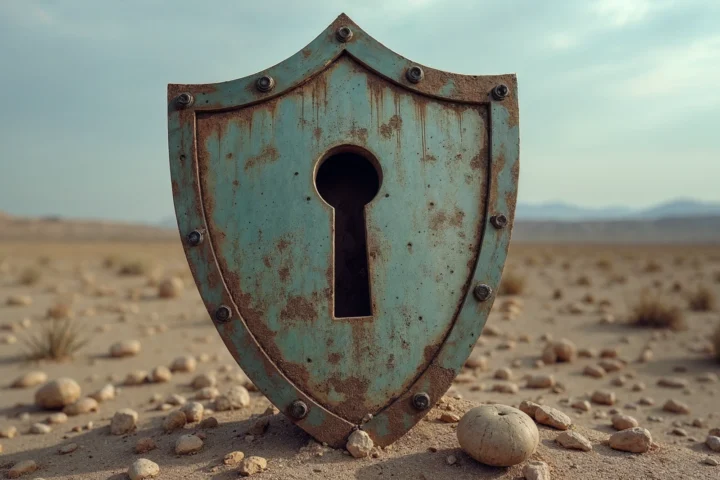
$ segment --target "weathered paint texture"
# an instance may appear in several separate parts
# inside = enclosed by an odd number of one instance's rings
[[[423,67],[426,79],[415,85],[405,80],[405,70],[413,64],[377,43],[343,15],[297,55],[257,75],[215,85],[170,85],[168,91],[170,165],[178,226],[183,239],[191,230],[202,229],[206,240],[197,247],[184,247],[201,295],[211,315],[222,304],[232,308],[233,319],[217,326],[226,345],[256,386],[283,412],[297,398],[309,404],[309,415],[296,423],[318,439],[339,446],[368,413],[374,417],[362,426],[378,444],[387,445],[407,432],[426,412],[413,410],[411,399],[416,392],[428,392],[433,403],[441,397],[462,367],[484,325],[493,299],[478,304],[471,291],[476,282],[498,287],[510,237],[518,178],[518,114],[515,76],[461,76]],[[333,210],[316,191],[315,172],[327,155],[344,147],[369,154],[382,178],[379,192],[365,208],[373,316],[357,318],[333,317]],[[271,75],[277,84],[270,93],[258,93],[253,84],[260,75]],[[491,99],[490,90],[500,83],[507,85],[511,94],[501,102]],[[351,26],[354,36],[349,43],[339,43],[334,34],[341,25]],[[497,230],[489,222],[494,213],[503,213],[511,220],[506,228]],[[177,106],[177,96],[185,91],[193,95],[194,102],[188,109]]]

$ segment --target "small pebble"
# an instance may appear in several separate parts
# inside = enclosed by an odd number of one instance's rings
[[[190,434],[186,434],[179,437],[176,442],[175,447],[175,453],[182,455],[187,455],[195,453],[199,451],[203,446],[203,442],[198,436]]]
[[[634,453],[642,453],[647,452],[652,444],[652,438],[650,432],[644,428],[637,427],[617,432],[610,436],[609,441],[609,446],[614,449]]]
[[[161,472],[158,465],[150,460],[141,458],[135,461],[127,471],[130,480],[143,480],[155,477]]]
[[[248,476],[265,471],[267,468],[267,461],[264,457],[253,456],[243,459],[238,470],[241,476]]]

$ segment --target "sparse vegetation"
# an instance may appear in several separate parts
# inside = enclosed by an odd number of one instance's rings
[[[498,295],[517,295],[523,292],[525,285],[525,278],[513,271],[505,271],[502,277],[498,291]]]
[[[643,271],[646,273],[654,273],[662,271],[662,265],[656,261],[655,260],[651,260],[644,266]]]
[[[29,286],[37,284],[40,280],[42,276],[41,272],[38,268],[34,267],[28,267],[22,271],[20,275],[18,280],[21,285]]]
[[[686,323],[681,309],[676,306],[668,304],[664,299],[644,293],[636,304],[632,308],[628,320],[630,324],[639,327],[663,329],[668,329],[676,331],[686,329]]]
[[[607,271],[612,269],[612,265],[613,265],[611,260],[607,258],[600,258],[596,263],[597,268]]]
[[[64,361],[69,359],[82,348],[87,344],[88,340],[81,338],[81,329],[79,325],[74,323],[69,319],[60,320],[54,319],[43,324],[38,334],[28,336],[24,341],[27,351],[26,355],[29,360],[37,361],[41,360],[58,361]]]
[[[715,309],[716,303],[716,298],[713,292],[705,286],[701,286],[688,295],[688,305],[690,310],[698,312],[707,312]]]
[[[151,270],[151,266],[148,262],[140,260],[130,260],[122,263],[118,272],[120,275],[131,276],[140,276],[148,274]]]
[[[592,282],[591,281],[590,277],[586,275],[582,275],[577,279],[576,284],[576,285],[581,286],[590,286]]]

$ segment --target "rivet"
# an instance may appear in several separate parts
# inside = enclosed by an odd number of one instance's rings
[[[500,101],[506,98],[509,94],[509,90],[507,86],[503,84],[498,84],[500,85],[495,86],[492,91],[492,95],[494,99]]]
[[[275,82],[273,78],[269,76],[263,76],[258,78],[256,82],[256,86],[257,90],[261,92],[266,93],[272,90],[275,86]]]
[[[412,403],[414,407],[418,410],[427,410],[430,406],[430,398],[428,394],[424,392],[420,392],[415,394],[412,398]]]
[[[508,223],[508,221],[507,217],[503,214],[498,214],[493,216],[492,216],[490,220],[492,225],[497,229],[501,229],[506,227]]]
[[[190,246],[197,246],[201,244],[203,242],[204,236],[202,232],[198,230],[194,230],[188,234],[186,238],[187,238],[187,241]]]
[[[492,294],[492,289],[489,285],[485,284],[477,284],[473,290],[473,294],[478,301],[483,302],[487,300]]]
[[[341,26],[336,32],[336,36],[337,40],[343,43],[345,43],[352,39],[353,35],[353,33],[351,29],[347,26]]]
[[[223,323],[227,322],[231,319],[232,313],[230,308],[222,304],[215,312],[215,318],[218,322]]]
[[[417,66],[413,66],[408,68],[406,72],[406,77],[409,82],[417,84],[424,78],[424,73],[421,67]]]
[[[194,97],[192,94],[188,93],[181,93],[176,99],[176,104],[182,108],[186,108],[191,106],[194,102]]]
[[[293,418],[299,420],[304,418],[307,416],[309,409],[306,403],[300,400],[295,400],[297,401],[292,402],[288,409],[289,415]]]

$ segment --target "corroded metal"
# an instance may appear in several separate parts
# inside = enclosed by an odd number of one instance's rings
[[[494,99],[500,101],[505,99],[509,94],[509,89],[506,85],[502,84],[498,84],[500,85],[495,86],[492,91],[492,95]]]
[[[188,234],[186,238],[187,238],[187,243],[191,246],[197,246],[202,243],[203,239],[204,241],[204,236],[202,232],[198,230],[194,230]]]
[[[273,77],[267,76],[261,76],[256,82],[256,87],[258,91],[265,93],[269,92],[273,89],[275,85],[275,81]]]
[[[473,288],[473,293],[476,299],[481,302],[488,300],[492,294],[492,288],[486,284],[483,283],[476,285],[474,289]]]
[[[495,228],[500,229],[504,228],[508,225],[508,221],[507,217],[503,214],[496,214],[498,215],[493,215],[491,218],[491,223]]]
[[[424,76],[424,73],[421,67],[415,65],[407,69],[406,74],[406,79],[412,83],[416,84],[423,80]]]
[[[430,407],[441,398],[463,366],[481,332],[493,301],[477,302],[472,288],[480,282],[495,290],[499,284],[511,234],[519,171],[517,82],[514,75],[464,76],[416,65],[375,41],[343,14],[307,47],[261,74],[275,80],[273,90],[265,96],[258,95],[257,75],[210,85],[170,85],[168,89],[169,154],[175,209],[180,232],[202,229],[205,240],[193,247],[184,241],[185,252],[201,296],[227,348],[260,391],[299,426],[319,440],[340,447],[360,423],[378,446],[388,445],[406,433],[430,410],[415,408],[414,396],[423,391]],[[337,214],[319,193],[316,180],[320,166],[336,156],[349,154],[365,156],[379,173],[378,193],[363,207],[370,297],[370,314],[357,317],[334,316],[335,279],[343,265],[335,265]],[[489,216],[502,211],[508,221],[505,228],[495,229]],[[185,91],[195,99],[189,108],[178,108],[175,99]],[[338,42],[337,31],[343,25],[352,29],[352,42]],[[413,84],[405,75],[415,65],[423,71],[422,81]],[[509,92],[502,102],[494,100],[493,90],[503,84]],[[303,419],[290,414],[297,401],[308,407]],[[221,322],[217,315],[222,305],[228,309]]]
[[[429,395],[425,392],[421,392],[415,394],[412,399],[412,404],[414,408],[420,411],[427,410],[430,406],[431,399]]]
[[[176,99],[176,104],[181,108],[186,108],[191,106],[194,102],[194,98],[192,94],[185,92],[180,94],[179,94]]]
[[[290,406],[288,410],[289,414],[293,419],[300,420],[306,417],[309,409],[307,404],[304,402],[299,400],[295,400]]]
[[[216,321],[221,323],[225,323],[231,320],[232,316],[232,312],[230,308],[222,304],[215,312],[215,317]]]
[[[353,33],[351,28],[347,26],[342,26],[337,30],[336,37],[340,42],[347,42],[351,40],[353,36]]]

